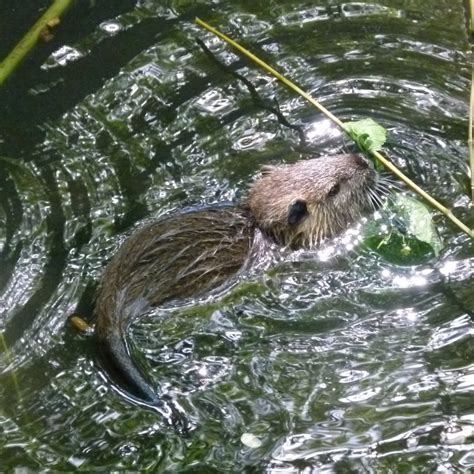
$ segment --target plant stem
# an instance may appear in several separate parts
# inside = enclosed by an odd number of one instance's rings
[[[469,120],[468,142],[469,150],[469,156],[471,176],[471,208],[474,204],[474,154],[473,131],[474,100],[474,65],[471,63],[471,90],[470,97]],[[470,0],[470,31],[471,35],[474,34],[474,0]],[[471,53],[474,52],[472,45],[472,36],[471,39]]]
[[[469,150],[469,156],[471,176],[471,206],[473,206],[474,200],[474,154],[473,131],[473,126],[474,104],[474,66],[471,66],[471,88],[470,97],[469,120],[468,142]],[[474,2],[474,0],[471,1]]]
[[[451,210],[448,209],[427,193],[409,178],[403,174],[400,170],[383,156],[379,152],[375,151],[376,152],[371,152],[373,156],[377,158],[384,166],[403,181],[414,191],[421,196],[433,207],[437,209],[447,217],[461,229],[472,238],[474,239],[474,230],[468,227],[453,214]]]
[[[29,52],[36,44],[41,32],[47,25],[50,21],[59,17],[71,6],[74,0],[55,0],[51,5],[35,24],[30,29],[4,60],[0,64],[0,87],[4,82],[22,61]]]
[[[474,0],[470,0],[470,31],[472,35],[474,32],[474,22],[473,24],[474,18]]]
[[[262,60],[236,42],[219,31],[209,25],[199,18],[196,18],[196,23],[203,27],[220,38],[251,59],[273,75],[283,83],[303,97],[324,114],[342,128],[344,129],[344,125],[340,120],[297,85],[287,79],[277,71]]]
[[[298,86],[283,76],[277,71],[255,55],[227,36],[198,18],[196,18],[196,23],[220,38],[259,65],[282,82],[291,89],[303,97],[346,132],[347,133],[344,123],[335,116],[319,103],[312,97]],[[377,159],[388,169],[408,185],[410,188],[421,196],[435,208],[444,214],[456,225],[467,234],[474,239],[474,231],[461,222],[452,212],[424,191],[390,162],[378,152],[371,152],[373,156]],[[474,0],[470,2],[474,5]]]
[[[3,333],[0,332],[0,347],[2,348],[5,355],[6,362],[10,365],[14,364],[13,363],[13,358],[10,350],[6,343]],[[17,395],[18,402],[21,402],[22,400],[21,392],[16,372],[12,369],[11,375],[14,387],[16,391]]]

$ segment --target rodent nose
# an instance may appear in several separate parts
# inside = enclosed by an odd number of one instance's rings
[[[369,167],[369,164],[367,160],[360,155],[352,155],[352,158],[355,165],[361,168],[363,168],[365,169]]]

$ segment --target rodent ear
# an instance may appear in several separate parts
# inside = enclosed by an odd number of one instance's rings
[[[290,204],[288,212],[288,226],[295,226],[301,223],[305,219],[308,214],[307,206],[306,201],[299,199]]]
[[[276,169],[278,167],[271,165],[263,165],[260,170],[262,176],[266,176]]]

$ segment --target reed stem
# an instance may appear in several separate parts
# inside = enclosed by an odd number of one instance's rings
[[[199,18],[196,18],[196,23],[220,38],[256,63],[283,83],[288,87],[303,97],[314,106],[335,123],[347,133],[344,123],[335,116],[319,103],[309,94],[303,90],[298,86],[286,78],[272,67],[230,38],[205,22]],[[468,227],[455,216],[452,212],[423,190],[410,179],[406,176],[394,165],[378,152],[369,152],[394,174],[407,184],[408,187],[421,196],[433,207],[437,209],[442,213],[464,232],[474,239],[474,230]],[[474,5],[474,0],[471,0],[471,4]]]
[[[23,60],[30,51],[36,44],[41,33],[47,26],[50,22],[60,17],[72,4],[75,0],[55,0],[46,11],[17,44],[5,59],[0,64],[0,87]]]

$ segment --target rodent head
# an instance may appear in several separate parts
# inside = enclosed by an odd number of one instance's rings
[[[360,217],[364,210],[375,207],[378,177],[372,166],[360,155],[332,155],[331,156],[301,161],[291,165],[263,168],[261,177],[252,185],[247,201],[248,206],[257,226],[265,233],[280,243],[295,249],[303,247],[308,248],[316,246],[323,240],[334,236],[347,228]]]

